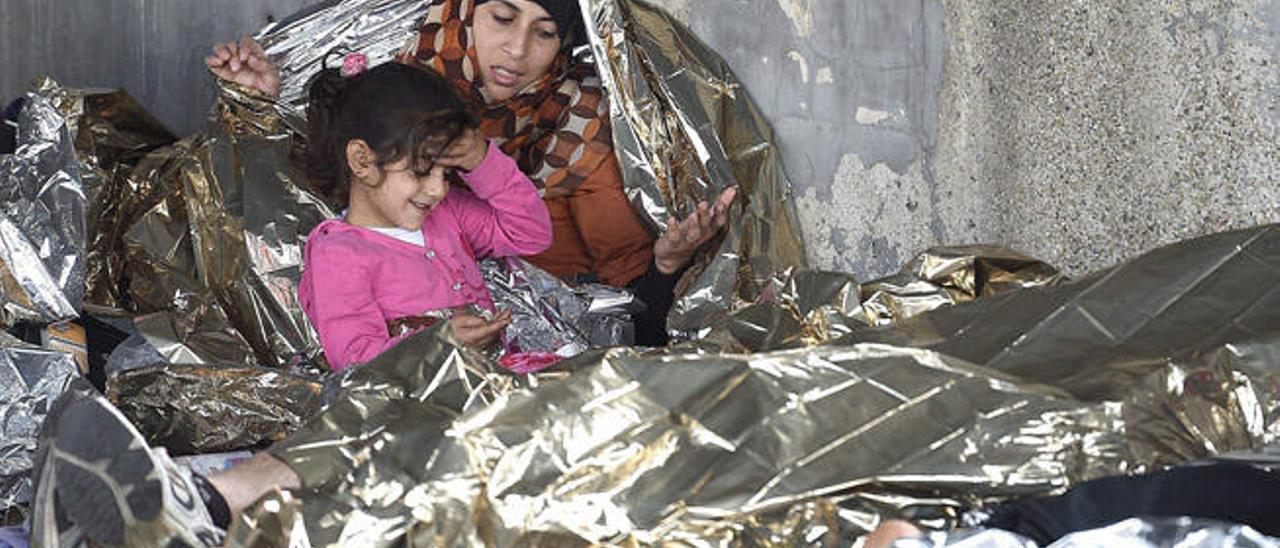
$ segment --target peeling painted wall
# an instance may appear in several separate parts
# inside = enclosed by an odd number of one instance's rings
[[[816,266],[850,271],[863,278],[886,274],[929,245],[989,242],[1009,245],[1078,274],[1117,262],[1163,243],[1234,227],[1280,221],[1280,0],[1160,2],[1117,0],[1107,2],[911,0],[726,0],[711,2],[661,1],[725,57],[774,125],[793,181],[810,256]]]

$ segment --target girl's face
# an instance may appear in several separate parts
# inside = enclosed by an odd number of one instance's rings
[[[347,221],[358,226],[391,228],[396,227],[408,230],[419,230],[427,217],[444,198],[448,190],[444,167],[437,165],[425,172],[417,171],[407,157],[379,169],[375,169],[380,180],[367,181],[359,180],[353,181]]]
[[[548,72],[560,48],[560,40],[556,23],[542,6],[530,0],[490,0],[476,8],[473,30],[481,81],[481,92],[487,103],[497,103],[510,98],[522,89]]]

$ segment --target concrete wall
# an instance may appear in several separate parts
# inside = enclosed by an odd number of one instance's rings
[[[1123,260],[1159,244],[1234,227],[1280,220],[1280,0],[1238,0],[1165,2],[1110,0],[1106,2],[918,0],[663,0],[664,4],[725,56],[774,124],[800,196],[798,204],[812,261],[818,266],[850,271],[864,278],[893,271],[915,253],[937,243],[995,242],[1012,246],[1078,274]]]
[[[316,0],[0,0],[0,100],[8,100],[22,94],[34,78],[47,74],[67,86],[124,88],[181,136],[197,128],[213,99],[213,82],[202,62],[214,42],[233,39],[261,28],[271,18],[281,18]]]
[[[798,205],[813,263],[870,278],[896,270],[909,257],[933,244],[1003,243],[1078,273],[1117,262],[1159,244],[1223,229],[1280,220],[1280,0],[1226,0],[1063,2],[1052,0],[656,0],[686,22],[726,58],[773,123],[798,192]],[[256,30],[271,13],[281,17],[309,0],[57,0],[1,0],[0,96],[14,95],[36,74],[45,71],[72,85],[123,85],[182,134],[195,127],[211,100],[211,83],[199,63],[212,41]]]

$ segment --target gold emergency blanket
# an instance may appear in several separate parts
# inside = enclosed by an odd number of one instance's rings
[[[369,364],[336,377],[330,406],[272,450],[296,467],[307,488],[271,496],[240,518],[230,533],[231,545],[683,544],[840,545],[893,515],[931,526],[953,525],[961,512],[1012,496],[1059,490],[1082,480],[1143,470],[1275,440],[1280,409],[1280,314],[1275,293],[1280,252],[1275,226],[1219,235],[1160,249],[1128,264],[1066,285],[1052,268],[998,249],[944,249],[925,254],[899,276],[861,285],[846,274],[805,271],[788,185],[767,125],[719,58],[661,11],[634,0],[592,0],[583,5],[595,27],[590,43],[614,98],[615,136],[629,194],[654,225],[731,185],[743,189],[725,240],[691,272],[669,326],[704,337],[663,351],[591,350],[536,376],[513,376],[484,357],[453,347],[439,328],[421,333]],[[203,133],[154,151],[127,170],[114,168],[94,237],[105,289],[92,285],[90,303],[135,315],[149,341],[171,362],[282,367],[315,365],[316,338],[295,300],[302,250],[309,229],[332,212],[298,185],[288,159],[297,88],[332,45],[392,47],[419,18],[415,0],[356,0],[321,7],[270,29],[262,38],[285,71],[284,103],[268,103],[227,86]],[[190,386],[221,387],[181,376],[185,370],[212,376],[217,367],[149,371],[167,394]],[[195,432],[216,422],[188,416],[167,422]]]
[[[712,201],[725,188],[738,185],[740,191],[731,222],[717,251],[694,266],[668,319],[671,330],[691,333],[709,324],[713,317],[753,302],[772,274],[790,267],[804,267],[805,257],[790,182],[785,173],[771,129],[727,64],[692,32],[661,9],[637,0],[582,0],[592,52],[611,99],[614,139],[628,194],[634,208],[656,228],[664,226],[670,215],[687,216],[700,200]]]
[[[85,300],[87,309],[94,312],[117,313],[122,307],[120,286],[124,258],[116,244],[124,227],[120,221],[133,218],[121,212],[145,194],[145,189],[137,187],[128,175],[140,159],[153,150],[172,143],[178,139],[124,91],[62,89],[45,80],[39,87],[49,92],[68,121],[88,205],[88,218],[86,223]]]
[[[1061,283],[1066,279],[1049,265],[1001,247],[986,245],[935,247],[915,257],[899,273],[863,284],[846,273],[788,269],[772,276],[754,302],[730,315],[717,317],[701,331],[699,340],[694,345],[706,351],[733,352],[761,351],[812,346],[872,326],[889,325],[931,310],[1023,288],[1046,287]]]
[[[107,397],[141,432],[145,432],[151,444],[164,447],[172,454],[213,453],[234,451],[280,440],[298,428],[320,408],[322,384],[319,380],[274,369],[240,366],[166,365],[136,369],[112,375],[107,382]]]
[[[1280,423],[1280,227],[1270,226],[1200,238],[1157,250],[1124,265],[1058,287],[1025,289],[933,311],[889,328],[864,328],[823,346],[750,354],[704,354],[693,344],[662,354],[640,355],[623,348],[564,362],[567,377],[512,390],[474,379],[465,385],[455,372],[476,366],[437,337],[421,335],[365,367],[363,380],[304,429],[308,437],[288,440],[276,449],[304,478],[304,489],[268,496],[232,527],[230,544],[489,545],[685,544],[836,545],[847,543],[888,517],[905,517],[932,528],[953,525],[964,511],[1010,497],[1058,491],[1083,480],[1145,470],[1278,441]]]
[[[312,227],[333,214],[325,204],[295,185],[290,160],[291,135],[270,104],[232,87],[224,88],[203,132],[152,152],[138,162],[131,172],[116,178],[112,191],[101,195],[114,232],[97,234],[122,262],[108,281],[126,296],[101,305],[123,305],[128,313],[147,316],[138,327],[166,358],[178,363],[232,363],[286,367],[316,359],[319,343],[296,299],[304,239]]]
[[[302,113],[305,83],[320,67],[319,60],[334,48],[360,50],[375,63],[390,60],[396,50],[412,40],[426,3],[410,0],[358,0],[315,6],[263,30],[258,37],[281,69],[282,91],[279,102],[266,101],[232,85],[224,86],[203,132],[152,152],[109,175],[93,206],[99,218],[90,231],[90,305],[134,316],[147,340],[171,363],[323,368],[316,337],[298,303],[296,290],[306,233],[333,212],[302,187],[288,156]],[[789,188],[767,125],[722,61],[684,29],[649,8],[636,5],[654,32],[678,32],[687,46],[663,51],[649,46],[656,34],[623,32],[631,4],[595,6],[608,14],[608,56],[598,49],[607,43],[594,38],[599,60],[626,51],[632,62],[664,67],[665,75],[646,69],[646,79],[616,80],[615,105],[636,105],[650,117],[619,116],[615,121],[629,191],[641,212],[657,226],[667,218],[669,205],[686,214],[696,201],[735,184],[743,189],[726,242],[675,310],[699,310],[700,316],[682,322],[687,328],[733,305],[735,291],[751,299],[776,268],[803,264],[803,253],[788,196]],[[583,315],[595,323],[581,332],[590,340],[625,340],[625,327],[607,316]],[[512,303],[541,298],[522,287],[510,294]],[[524,340],[553,339],[546,333],[531,329],[517,334]],[[601,65],[604,76],[629,74],[629,67]],[[110,132],[98,132],[98,142],[112,140]]]

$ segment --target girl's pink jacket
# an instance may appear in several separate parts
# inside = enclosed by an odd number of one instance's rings
[[[471,191],[453,188],[423,222],[424,248],[336,219],[324,221],[309,234],[304,253],[304,269],[299,289],[300,303],[316,329],[332,370],[371,360],[403,337],[390,338],[386,321],[472,303],[493,310],[493,303],[476,262],[476,258],[533,255],[549,247],[552,235],[548,211],[533,185],[512,159],[491,143],[483,162],[470,173],[459,173]]]

